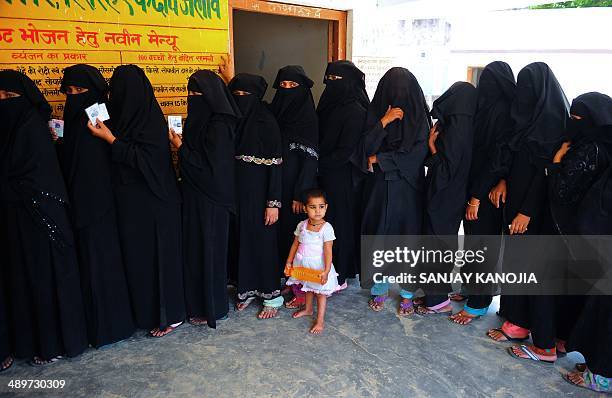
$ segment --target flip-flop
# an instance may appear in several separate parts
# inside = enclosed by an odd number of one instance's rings
[[[383,310],[384,308],[384,304],[388,296],[384,295],[380,295],[378,296],[371,296],[370,300],[368,304],[370,309],[375,312],[379,312]],[[373,307],[371,304],[372,302],[376,304],[383,304],[379,306],[381,307]]]
[[[533,361],[538,362],[552,364],[557,360],[549,360],[543,359],[538,357],[537,354],[532,351],[527,345],[522,344],[508,347],[506,351],[513,357],[519,359],[524,359]],[[520,348],[521,351],[527,355],[527,357],[523,357],[516,354],[513,349],[516,347]]]
[[[279,308],[281,307],[276,307],[266,306],[264,305],[261,311],[258,314],[256,319],[263,320],[273,319],[279,316]],[[268,312],[269,313],[273,311],[276,311],[274,315],[270,317],[264,318],[259,316],[263,313],[266,312]]]
[[[239,312],[244,311],[255,299],[255,297],[250,297],[245,300],[240,302],[237,302],[235,305],[235,310]],[[242,306],[242,308],[239,307]]]
[[[609,382],[610,380],[608,377],[608,381],[607,385],[601,385],[601,386],[597,383],[592,383],[587,384],[587,377],[591,381],[603,381],[603,379],[598,380],[601,376],[594,375],[590,370],[586,369],[582,372],[583,385],[577,384],[570,380],[569,375],[575,372],[569,372],[563,375],[563,379],[572,385],[578,387],[584,388],[594,392],[601,393],[608,393],[612,392],[612,388]],[[597,388],[601,387],[601,389],[590,388],[593,386]]]
[[[514,342],[522,342],[528,339],[529,335],[525,337],[512,337],[505,333],[502,329],[503,328],[492,328],[494,329],[489,329],[486,334],[489,338],[496,342],[501,342],[505,341]],[[505,338],[505,340],[497,340],[490,336],[490,334],[488,334],[492,331],[496,331],[502,334]]]
[[[175,326],[168,325],[162,332],[162,330],[158,328],[159,331],[164,333],[163,334],[159,336],[155,336],[152,332],[153,331],[149,331],[149,336],[153,338],[161,338],[166,336],[172,333],[179,327],[184,323],[182,322]],[[166,330],[171,329],[168,331]]]
[[[15,362],[14,358],[9,356],[10,357],[5,358],[2,362],[7,361],[5,360],[10,360],[10,361],[7,367],[4,368],[0,367],[0,373],[7,371],[13,366]]]
[[[415,307],[415,314],[417,314],[423,316],[431,316],[444,315],[449,316],[447,315],[452,314],[452,309],[451,309],[447,311],[441,311],[432,309],[424,305],[420,305]]]
[[[31,360],[27,363],[31,366],[38,367],[48,365],[57,362],[61,359],[63,359],[63,356],[58,356],[49,360],[45,360],[39,357],[35,357]],[[38,359],[39,361],[36,360]]]
[[[401,317],[408,317],[414,314],[414,305],[412,300],[410,299],[406,299],[402,298],[400,301],[398,310],[397,314]],[[408,312],[402,312],[408,310],[412,310]]]

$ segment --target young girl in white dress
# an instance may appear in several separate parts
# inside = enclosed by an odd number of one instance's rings
[[[328,223],[324,219],[328,205],[324,192],[318,189],[311,189],[305,195],[305,211],[309,218],[299,223],[294,233],[295,237],[286,262],[285,273],[288,277],[287,285],[302,284],[302,289],[305,293],[305,307],[293,313],[293,318],[313,315],[313,301],[315,294],[317,299],[317,315],[316,320],[309,333],[318,334],[324,330],[324,318],[326,307],[326,298],[338,289],[337,274],[332,263],[332,247],[335,237],[333,227]],[[297,267],[318,271],[318,283],[306,280],[300,280],[290,275]]]

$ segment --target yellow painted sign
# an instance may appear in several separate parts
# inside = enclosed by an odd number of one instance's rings
[[[17,69],[32,78],[54,108],[54,117],[62,117],[65,96],[58,91],[64,68],[77,63],[85,63],[97,67],[108,80],[115,67],[121,64],[135,64],[143,68],[152,83],[159,102],[165,114],[186,114],[186,84],[188,76],[199,69],[218,70],[222,57],[229,52],[229,31],[228,0],[0,0],[0,69]]]

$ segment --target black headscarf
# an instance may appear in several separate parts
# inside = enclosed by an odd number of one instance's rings
[[[234,99],[238,105],[243,116],[237,128],[237,155],[243,155],[266,159],[278,159],[282,158],[282,152],[279,128],[273,116],[262,101],[267,88],[267,83],[263,77],[245,73],[239,73],[231,80],[228,86],[231,92],[238,90],[251,93],[248,95],[233,95]]]
[[[183,136],[184,142],[189,149],[199,153],[207,164],[200,167],[191,167],[188,162],[182,162],[181,169],[184,178],[196,189],[216,204],[229,207],[233,206],[234,194],[233,175],[235,127],[241,115],[240,111],[225,83],[217,74],[208,70],[200,70],[191,75],[188,81],[187,90],[202,93],[202,95],[188,95],[188,114],[185,124]]]
[[[570,111],[572,115],[580,116],[581,120],[570,120],[568,127],[568,135],[573,138],[572,144],[592,142],[596,144],[601,152],[608,160],[608,166],[587,192],[580,206],[579,216],[582,232],[597,234],[612,232],[612,98],[604,94],[591,92],[579,96],[573,100]]]
[[[139,152],[142,156],[138,157],[136,167],[145,180],[151,191],[159,198],[163,200],[178,200],[178,193],[174,173],[172,169],[168,138],[168,127],[160,107],[154,95],[153,88],[150,82],[141,68],[135,65],[121,65],[116,67],[110,81],[109,100],[110,125],[115,136],[125,143],[138,145],[149,150]],[[128,178],[129,171],[124,168],[119,171]]]
[[[436,144],[440,154],[444,159],[445,170],[438,173],[428,186],[429,193],[440,192],[453,181],[461,166],[467,166],[472,153],[473,127],[473,117],[476,111],[477,91],[469,82],[456,82],[433,103],[431,114],[432,118],[437,119],[439,135]],[[467,172],[466,179],[460,184],[463,191],[467,182]],[[461,202],[465,192],[459,192]]]
[[[88,119],[85,109],[95,103],[105,103],[108,87],[101,73],[93,66],[80,64],[71,66],[65,69],[60,91],[66,94],[67,86],[75,86],[88,89],[87,93],[67,94],[64,112],[64,135],[62,144],[58,149],[59,160],[72,201],[73,219],[76,227],[80,228],[87,225],[105,215],[112,204],[113,198],[111,186],[110,150],[106,143],[91,135],[87,126]]]
[[[357,102],[366,110],[369,104],[369,99],[365,87],[365,74],[360,70],[350,61],[342,60],[328,63],[323,82],[326,86],[322,94],[317,107],[318,118],[325,117],[340,105],[352,102]],[[341,76],[343,79],[331,80],[326,77],[329,75]]]
[[[10,70],[0,71],[0,89],[21,94],[18,97],[0,100],[0,116],[4,127],[0,136],[0,199],[11,201],[21,201],[37,226],[57,247],[62,248],[72,244],[72,237],[65,213],[64,205],[67,201],[67,196],[48,126],[51,109],[41,93],[32,80],[18,72]]]
[[[386,126],[387,135],[382,144],[380,152],[394,151],[409,152],[417,141],[426,137],[429,130],[430,120],[428,116],[429,110],[421,88],[415,76],[405,68],[393,67],[387,71],[380,80],[369,108],[365,127],[369,129],[380,121],[387,111],[389,106],[402,108],[405,116],[402,120],[396,120]]]
[[[541,164],[550,161],[564,139],[565,124],[568,119],[569,104],[559,83],[547,63],[537,62],[528,65],[521,70],[517,79],[516,97],[511,109],[511,116],[514,122],[514,132],[510,142],[510,148],[514,151],[518,151],[524,148],[528,150],[532,164]]]
[[[316,151],[318,147],[318,121],[311,89],[314,83],[309,79],[301,66],[289,65],[280,69],[274,82],[273,87],[277,90],[271,104],[271,108],[278,122],[284,142],[301,144]],[[280,87],[280,81],[292,81],[298,83],[298,87],[289,89]]]
[[[23,190],[50,193],[67,202],[64,183],[55,158],[55,153],[47,124],[51,114],[51,108],[40,91],[32,80],[23,74],[12,70],[0,71],[0,89],[21,94],[17,97],[0,100],[0,116],[3,126],[0,136],[0,196],[5,199],[15,200],[22,199]]]

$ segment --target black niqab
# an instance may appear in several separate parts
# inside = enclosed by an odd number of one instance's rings
[[[316,151],[318,147],[318,121],[311,89],[314,83],[310,80],[301,66],[290,65],[280,69],[275,80],[273,87],[277,90],[271,104],[271,108],[278,122],[284,141],[291,143],[293,142],[304,145]],[[279,86],[281,81],[293,81],[300,85],[294,88],[283,88]]]
[[[228,88],[232,91],[242,91],[250,93],[249,95],[233,95],[234,99],[238,105],[243,116],[238,125],[237,130],[237,154],[241,155],[254,156],[258,158],[269,159],[278,159],[282,157],[282,151],[280,137],[272,133],[279,130],[274,119],[263,100],[267,87],[267,83],[263,77],[245,73],[239,73],[229,83]]]
[[[80,94],[68,94],[64,110],[64,136],[62,144],[58,149],[58,155],[66,183],[71,197],[75,227],[80,228],[98,219],[105,214],[112,205],[113,198],[111,187],[110,149],[106,143],[91,135],[87,125],[88,118],[84,110],[95,103],[102,103],[106,102],[107,85],[101,73],[93,65],[73,65],[65,69],[60,89],[64,94],[68,86],[75,86],[88,89],[88,91]]]
[[[366,129],[369,129],[380,121],[387,111],[389,106],[402,108],[404,115],[403,119],[394,121],[385,127],[387,135],[382,144],[379,152],[398,151],[407,152],[411,150],[417,140],[423,139],[429,130],[430,121],[428,116],[429,112],[422,90],[415,76],[405,68],[395,67],[388,70],[379,82],[375,94],[369,107],[366,122]]]
[[[148,156],[141,156],[136,161],[136,166],[144,178],[150,190],[159,198],[163,200],[178,200],[178,194],[174,174],[172,170],[168,140],[168,130],[166,121],[154,94],[152,85],[141,68],[135,65],[121,65],[115,69],[110,81],[109,101],[110,125],[115,136],[125,142],[155,149],[147,152]],[[122,169],[122,173],[126,173],[125,178],[130,178],[128,170]]]
[[[317,107],[317,113],[319,118],[328,117],[330,113],[340,105],[353,102],[357,102],[366,110],[369,104],[369,99],[365,87],[365,74],[360,70],[350,61],[343,60],[328,63],[323,82],[326,86],[322,94]],[[342,77],[342,79],[332,80],[327,78],[328,74]]]
[[[4,126],[3,131],[0,135],[0,197],[9,200],[30,199],[32,191],[52,194],[63,201],[67,201],[67,195],[60,171],[58,167],[49,167],[48,165],[56,166],[55,153],[47,125],[51,112],[51,108],[33,81],[24,74],[11,70],[0,71],[0,89],[20,94],[19,97],[10,98],[0,101],[0,116]]]
[[[521,70],[517,79],[516,98],[512,105],[511,116],[514,122],[514,132],[509,147],[514,151],[522,150],[524,145],[529,152],[531,164],[540,164],[550,160],[563,141],[564,137],[565,124],[568,119],[569,104],[559,83],[550,68],[545,63],[537,62],[528,65]]]

